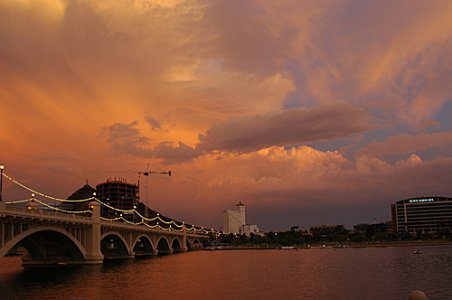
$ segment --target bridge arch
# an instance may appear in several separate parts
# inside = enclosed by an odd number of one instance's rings
[[[50,262],[54,260],[56,262],[64,261],[65,262],[76,261],[80,262],[86,260],[86,250],[82,244],[77,239],[62,228],[46,226],[38,226],[25,231],[15,236],[0,249],[0,257],[5,256],[8,252],[19,244],[20,244],[26,249],[33,260],[43,262]],[[52,247],[47,248],[48,244],[52,244]],[[60,247],[55,247],[55,243],[59,246]]]
[[[170,243],[168,239],[164,236],[162,236],[158,239],[157,244],[157,246],[158,254],[168,254],[172,253],[172,248],[170,248]]]
[[[142,256],[153,255],[156,253],[156,249],[152,242],[152,241],[147,235],[143,234],[136,238],[132,245],[133,252],[135,253],[135,256]]]
[[[174,238],[172,242],[171,246],[173,250],[173,252],[181,252],[182,250],[181,243],[179,239],[178,238]]]
[[[103,234],[100,239],[101,247],[101,251],[105,259],[129,258],[131,255],[131,251],[128,244],[125,240],[120,234],[116,232],[111,231]]]
[[[188,250],[192,250],[202,248],[202,244],[198,238],[187,239],[187,246]]]

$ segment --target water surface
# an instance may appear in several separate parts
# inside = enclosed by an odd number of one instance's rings
[[[88,266],[22,267],[18,256],[0,259],[0,299],[262,299],[406,299],[409,292],[413,290],[423,290],[432,299],[452,299],[452,246],[429,246],[420,248],[405,247],[328,249],[292,250],[252,250],[200,251],[139,260],[130,260],[102,265]],[[422,249],[423,254],[412,254],[417,249]]]

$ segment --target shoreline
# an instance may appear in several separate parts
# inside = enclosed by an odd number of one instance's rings
[[[333,249],[356,248],[376,248],[395,247],[434,246],[443,246],[452,245],[452,241],[396,241],[392,242],[372,242],[350,243],[345,243],[341,244],[335,243],[322,243],[306,245],[295,245],[291,246],[273,245],[226,245],[206,247],[202,249],[208,251],[231,250],[299,250],[322,249]]]
[[[383,242],[361,243],[353,243],[347,244],[351,247],[357,248],[372,247],[396,247],[423,246],[435,246],[448,245],[452,245],[452,241],[424,241],[418,240],[420,241],[405,241]]]

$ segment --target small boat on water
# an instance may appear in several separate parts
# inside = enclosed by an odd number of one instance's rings
[[[213,250],[211,251],[218,250],[222,250],[223,248],[224,247],[217,245],[219,246],[212,246],[204,247],[205,250]]]
[[[412,253],[415,254],[422,254],[424,253],[420,250],[416,250]]]

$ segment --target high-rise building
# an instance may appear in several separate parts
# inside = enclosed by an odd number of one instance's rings
[[[398,201],[391,205],[393,232],[404,232],[419,233],[436,232],[443,228],[452,229],[452,198],[446,197],[435,197],[426,197],[412,198]]]
[[[139,189],[138,185],[129,183],[123,178],[115,178],[113,179],[109,179],[104,183],[98,184],[96,187],[97,198],[103,202],[115,208],[125,210],[130,210],[134,208],[138,204],[139,200]],[[104,206],[103,205],[101,213],[103,217],[111,218],[118,217],[121,213]],[[123,217],[127,219],[132,219],[134,214],[122,213]]]
[[[231,210],[224,210],[223,213],[224,221],[224,225],[223,229],[225,232],[234,233],[241,233],[242,227],[242,226],[246,224],[245,213],[245,206],[243,203],[239,202],[240,203],[236,204],[236,208]]]

